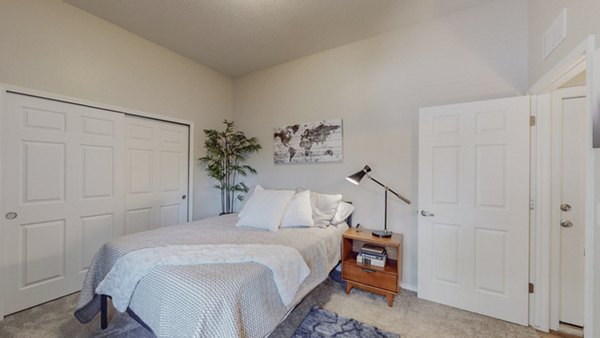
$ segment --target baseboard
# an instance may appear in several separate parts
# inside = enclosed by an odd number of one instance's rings
[[[401,288],[410,291],[415,292],[419,291],[418,290],[417,286],[401,282],[400,285]]]

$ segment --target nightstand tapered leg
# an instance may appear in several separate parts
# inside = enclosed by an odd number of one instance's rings
[[[387,303],[389,307],[392,307],[393,306],[394,296],[393,294],[387,294],[386,297]]]
[[[350,282],[347,282],[346,287],[346,294],[349,294],[352,288],[352,286]]]

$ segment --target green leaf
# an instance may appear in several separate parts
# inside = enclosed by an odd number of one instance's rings
[[[226,129],[219,131],[212,129],[203,129],[205,138],[204,143],[205,155],[199,158],[199,162],[204,166],[208,176],[214,179],[218,182],[214,187],[220,190],[232,193],[231,198],[238,192],[236,198],[241,201],[250,189],[242,182],[237,182],[238,177],[245,177],[249,174],[256,174],[256,170],[250,166],[242,163],[247,161],[247,156],[252,153],[258,153],[262,148],[257,137],[248,138],[242,131],[236,130],[234,122],[225,119],[223,123]],[[225,210],[225,205],[222,205],[222,209]],[[226,202],[222,199],[222,204]]]

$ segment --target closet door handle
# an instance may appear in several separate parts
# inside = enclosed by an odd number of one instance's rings
[[[184,194],[184,196],[183,194],[181,198],[184,200],[185,200],[187,196]]]

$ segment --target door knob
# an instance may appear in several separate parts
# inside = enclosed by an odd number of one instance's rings
[[[9,212],[5,214],[5,218],[9,220],[15,219],[18,216],[16,212]]]
[[[560,209],[562,210],[560,211],[566,212],[570,211],[572,207],[569,204],[565,203],[566,204],[561,204]]]
[[[187,196],[186,195],[182,195],[181,199],[182,198],[184,200],[185,200]]]
[[[421,213],[422,216],[427,217],[432,217],[436,216],[434,214],[429,212],[425,210],[422,210]]]
[[[573,227],[573,223],[571,221],[567,220],[561,220],[560,223],[561,226],[565,228],[569,228]]]

